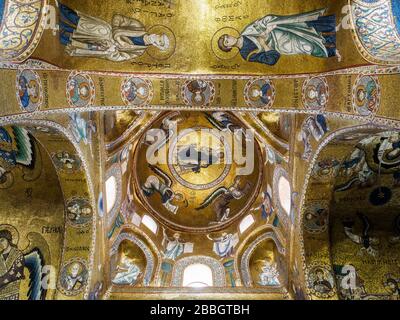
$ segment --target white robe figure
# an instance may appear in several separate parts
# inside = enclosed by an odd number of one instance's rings
[[[262,266],[262,271],[259,275],[260,280],[258,283],[263,286],[276,286],[280,285],[279,278],[278,280],[279,273],[276,267],[277,266],[270,263],[272,262],[266,261],[265,260],[263,267]]]
[[[213,239],[208,236],[209,239],[214,241],[213,250],[216,254],[222,258],[226,258],[232,256],[234,251],[234,248],[238,241],[238,239],[237,235],[223,233],[223,235],[217,239]]]
[[[164,246],[165,244],[165,250],[163,254],[164,259],[167,259],[176,260],[180,255],[184,253],[184,250],[185,244],[179,240],[179,234],[174,234],[174,235],[173,239],[170,239],[167,235],[164,228],[163,228],[163,232],[164,236],[162,244]]]
[[[141,275],[141,271],[140,268],[129,259],[123,256],[121,260],[121,265],[117,266],[117,270],[121,271],[117,273],[112,281],[113,284],[122,285],[135,285],[137,281],[139,276]]]
[[[161,51],[169,49],[169,39],[165,34],[159,35],[153,34],[149,34],[145,31],[145,27],[140,21],[117,14],[113,18],[111,24],[103,20],[71,9],[63,4],[59,3],[59,8],[61,16],[60,31],[60,39],[62,44],[66,46],[66,51],[70,56],[101,58],[117,62],[131,60],[136,58],[144,54],[147,48],[151,45],[155,46]],[[146,41],[143,40],[146,35]]]

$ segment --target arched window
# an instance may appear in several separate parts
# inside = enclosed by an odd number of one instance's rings
[[[209,266],[202,264],[191,264],[184,269],[183,278],[183,287],[209,287],[213,286],[213,274],[211,269]]]
[[[152,232],[155,234],[157,233],[158,227],[157,223],[151,217],[147,215],[144,215],[142,219],[142,223]]]
[[[108,213],[112,210],[116,202],[117,196],[117,182],[115,176],[110,176],[106,181],[105,185],[106,191],[106,195],[107,213]]]
[[[250,214],[243,218],[239,226],[239,229],[241,234],[245,232],[255,221],[253,215]]]
[[[291,212],[291,189],[290,184],[286,177],[282,176],[279,178],[278,185],[278,191],[279,201],[281,206],[285,211],[289,216]]]

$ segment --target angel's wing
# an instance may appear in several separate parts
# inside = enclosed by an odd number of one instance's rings
[[[149,165],[150,169],[156,174],[164,180],[165,184],[169,187],[173,186],[172,185],[172,181],[171,179],[164,171],[157,167],[152,165]]]
[[[43,285],[43,280],[47,275],[42,272],[45,265],[51,265],[50,251],[48,245],[46,241],[40,234],[33,232],[28,234],[29,246],[23,251],[25,262],[25,266],[29,271],[29,289],[27,295],[29,300],[45,300],[47,291]]]
[[[205,208],[209,205],[217,198],[223,194],[225,194],[229,192],[227,188],[225,187],[221,187],[217,189],[208,196],[207,197],[200,205],[200,206],[195,209],[196,210],[201,210]]]
[[[17,152],[16,159],[17,163],[30,167],[32,164],[34,159],[34,155],[33,146],[31,139],[27,130],[23,128],[14,126],[12,128],[14,133],[17,145],[18,150]]]
[[[47,290],[43,287],[42,282],[44,276],[42,272],[42,269],[45,264],[44,259],[39,249],[35,248],[29,253],[24,256],[25,262],[25,266],[29,271],[30,275],[29,276],[29,289],[27,295],[29,300],[45,300]]]

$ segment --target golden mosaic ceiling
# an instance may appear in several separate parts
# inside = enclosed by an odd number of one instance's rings
[[[246,127],[232,113],[216,112],[196,112],[183,111],[167,113],[154,122],[138,142],[135,151],[134,172],[135,184],[141,199],[155,216],[174,229],[188,231],[210,231],[223,229],[229,224],[238,219],[249,207],[257,196],[259,191],[263,173],[261,166],[263,161],[258,144],[250,144],[252,150],[247,149],[245,134]],[[245,164],[239,165],[234,160],[234,149],[238,147],[239,143],[242,147],[242,153],[255,161],[250,165],[255,167],[250,174],[245,173]],[[158,131],[152,135],[152,129],[162,129],[165,137],[158,136]],[[157,140],[156,149],[153,140]]]

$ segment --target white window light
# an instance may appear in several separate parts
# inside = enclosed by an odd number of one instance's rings
[[[255,221],[253,216],[254,215],[250,214],[243,218],[239,226],[240,233],[244,233]]]
[[[142,218],[142,222],[152,233],[156,234],[158,229],[158,225],[157,224],[154,220],[154,219],[147,215],[144,215]]]
[[[110,176],[106,181],[105,185],[106,191],[106,200],[107,206],[106,204],[107,213],[109,213],[113,208],[116,202],[117,192],[117,184],[116,179],[114,176]]]
[[[281,206],[286,212],[289,216],[290,215],[291,209],[291,189],[290,184],[286,177],[282,176],[279,178],[278,185],[278,193],[279,199]]]
[[[183,287],[195,287],[193,288],[209,287],[213,286],[213,277],[212,270],[209,266],[202,264],[192,264],[185,268],[183,275]]]

